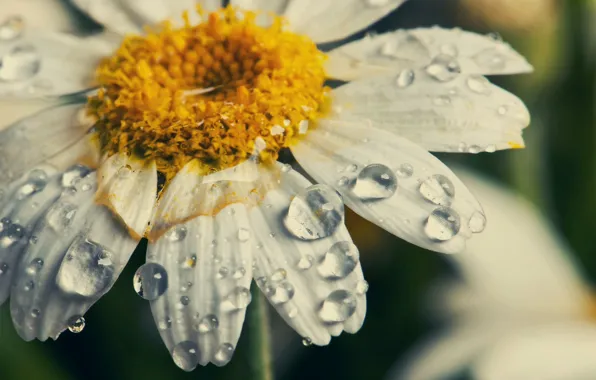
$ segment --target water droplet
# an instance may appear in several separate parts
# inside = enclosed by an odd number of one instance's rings
[[[26,182],[18,189],[16,195],[16,199],[21,200],[31,196],[36,193],[43,191],[47,183],[47,174],[44,170],[36,169],[31,171]]]
[[[191,341],[184,341],[179,343],[173,348],[172,353],[172,357],[175,364],[180,368],[185,371],[189,372],[193,370],[197,366],[199,359],[199,351],[198,347],[196,343]]]
[[[508,111],[508,107],[504,105],[499,107],[498,106],[497,113],[502,116],[506,115]]]
[[[8,272],[9,268],[9,265],[5,263],[0,263],[0,276]]]
[[[455,188],[451,180],[447,177],[440,174],[435,174],[420,183],[418,190],[421,195],[427,200],[435,204],[445,206],[450,206],[455,195]]]
[[[433,99],[433,104],[439,106],[446,106],[451,104],[451,98],[445,95],[441,95],[436,97]]]
[[[398,75],[396,79],[396,84],[398,88],[406,88],[413,84],[413,83],[415,79],[415,75],[414,71],[407,69],[406,70],[402,70]]]
[[[33,77],[39,72],[41,65],[41,58],[36,48],[31,45],[21,45],[13,48],[11,51],[0,58],[0,81],[11,82],[25,81]]]
[[[396,172],[396,175],[401,178],[408,178],[412,176],[414,172],[414,169],[412,165],[408,163],[403,163],[405,164],[400,165]]]
[[[238,240],[242,242],[245,242],[249,240],[251,235],[249,230],[245,228],[239,228],[238,233]]]
[[[310,337],[306,337],[302,339],[302,344],[306,347],[311,346],[313,344],[312,339],[308,338]]]
[[[227,277],[228,273],[229,273],[229,269],[226,267],[221,267],[218,271],[217,276],[216,274],[217,279],[222,279],[226,277]]]
[[[349,178],[345,177],[341,177],[337,182],[337,185],[341,187],[345,186],[350,183]]]
[[[427,236],[432,239],[438,241],[447,241],[456,236],[460,229],[461,223],[459,215],[452,209],[447,207],[438,207],[429,216],[424,227],[424,230]]]
[[[480,75],[470,75],[466,81],[467,87],[473,92],[480,94],[490,94],[490,82],[484,77]]]
[[[202,318],[197,326],[197,330],[199,333],[203,333],[203,334],[211,332],[219,328],[219,321],[215,315],[211,314],[209,314]]]
[[[356,310],[357,301],[351,293],[345,290],[336,290],[327,297],[323,303],[319,312],[319,316],[324,322],[331,323],[343,322],[353,315]]]
[[[234,351],[234,346],[229,343],[222,343],[214,355],[213,359],[213,363],[218,366],[222,366],[228,363],[231,359],[233,355]]]
[[[46,221],[48,225],[58,233],[63,234],[71,225],[76,215],[78,209],[76,205],[68,202],[57,202],[48,212],[46,216]]]
[[[488,144],[484,149],[485,152],[489,153],[493,153],[495,152],[497,148],[496,145],[492,144]]]
[[[32,281],[28,281],[25,285],[23,289],[26,291],[30,291],[35,288],[35,283]]]
[[[286,216],[284,220],[285,227],[294,236],[300,239],[307,240],[312,240],[324,238],[332,235],[343,222],[344,214],[344,206],[340,195],[333,189],[326,185],[313,185],[296,195],[291,202]]]
[[[310,255],[306,255],[302,257],[301,258],[297,263],[297,267],[302,270],[307,270],[311,268],[314,262],[314,257]]]
[[[191,302],[189,297],[187,296],[183,296],[181,297],[180,298],[180,304],[183,306],[188,306],[190,303]]]
[[[363,200],[375,200],[388,198],[394,195],[397,189],[398,183],[396,176],[387,166],[380,164],[372,164],[365,167],[358,175],[351,189],[352,192],[358,197]]]
[[[8,248],[21,241],[26,235],[26,229],[22,226],[16,223],[12,223],[9,219],[5,218],[2,223],[2,228],[0,234],[0,248]]]
[[[77,164],[73,166],[64,171],[61,177],[61,185],[65,188],[73,187],[83,178],[88,175],[92,171],[88,167],[81,165]],[[85,184],[90,187],[92,185]]]
[[[478,211],[475,211],[469,220],[468,226],[473,233],[479,233],[483,231],[485,229],[487,221],[485,215]]]
[[[19,16],[14,15],[7,18],[0,26],[0,40],[5,41],[12,40],[20,37],[24,29],[25,25],[23,19]]]
[[[132,166],[128,164],[126,164],[118,169],[116,174],[118,178],[123,179],[129,178],[133,171],[132,169]]]
[[[373,7],[381,7],[389,4],[390,0],[365,0],[365,2],[368,6]]]
[[[447,82],[452,80],[456,78],[461,72],[461,68],[459,64],[455,58],[451,56],[443,54],[440,54],[434,58],[430,64],[425,68],[426,73],[430,76],[437,81],[442,82]]]
[[[292,306],[288,308],[288,312],[287,314],[289,318],[295,318],[298,314],[298,309],[296,307]]]
[[[281,268],[280,268],[273,272],[274,273],[270,276],[270,280],[274,282],[277,282],[282,281],[287,279],[287,272],[285,269]]]
[[[279,269],[270,276],[269,280],[261,278],[259,283],[261,287],[264,287],[264,292],[274,304],[282,304],[286,303],[292,299],[295,292],[293,285],[287,280],[287,272],[283,269]]]
[[[246,269],[243,267],[239,267],[233,272],[232,277],[237,280],[240,279],[246,275]]]
[[[166,330],[170,328],[172,323],[171,318],[167,317],[164,319],[159,321],[158,324],[158,328],[161,330]]]
[[[172,242],[176,242],[181,241],[185,239],[187,235],[187,229],[185,226],[181,226],[179,225],[169,230],[164,236],[167,239]]]
[[[27,274],[32,275],[32,276],[37,274],[42,268],[44,264],[44,261],[40,258],[34,258],[27,267],[26,270]]]
[[[78,333],[82,332],[85,327],[86,323],[85,318],[81,316],[74,316],[68,319],[67,326],[68,330],[72,333]]]
[[[244,309],[251,303],[252,297],[249,289],[242,286],[238,286],[231,291],[226,298],[226,301],[231,310],[235,310]]]
[[[481,147],[478,145],[470,145],[468,148],[468,153],[473,154],[477,154],[483,151],[482,147]]]
[[[339,279],[344,278],[350,274],[357,266],[359,259],[359,251],[355,245],[348,241],[334,243],[331,247],[325,254],[321,262],[318,264],[317,269],[320,275],[328,279]]]
[[[367,281],[363,280],[360,280],[356,285],[356,293],[360,295],[361,295],[365,294],[368,290],[369,289],[369,285]]]
[[[30,314],[32,318],[37,318],[39,317],[41,313],[39,309],[32,309]]]
[[[147,263],[139,267],[134,276],[133,283],[134,288],[137,294],[143,298],[150,301],[155,300],[165,293],[168,287],[168,274],[164,267],[156,263]]]
[[[291,165],[287,164],[282,164],[281,167],[281,172],[283,173],[287,173],[291,171],[292,169]]]
[[[192,269],[196,267],[197,261],[197,257],[196,255],[192,255],[183,260],[183,264],[182,267],[186,269]]]
[[[497,50],[493,48],[489,48],[480,52],[473,57],[473,59],[480,67],[494,71],[500,71],[504,70],[506,66],[506,62],[504,57]]]

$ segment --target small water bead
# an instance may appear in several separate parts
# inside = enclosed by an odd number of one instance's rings
[[[466,83],[467,87],[474,93],[486,95],[490,93],[490,82],[484,77],[480,75],[471,75],[467,78]]]
[[[287,173],[291,171],[292,170],[292,166],[288,164],[282,164],[281,167],[281,172],[283,173]]]
[[[469,220],[468,225],[470,229],[473,233],[479,233],[483,231],[485,229],[487,221],[486,217],[481,212],[477,211],[472,214],[472,215]]]
[[[302,339],[302,344],[306,347],[308,347],[312,345],[313,343],[311,338],[307,337],[306,337]]]
[[[362,200],[373,200],[386,199],[394,195],[397,190],[398,182],[396,175],[387,166],[380,164],[372,164],[365,167],[358,175],[351,189],[352,193]]]
[[[199,359],[199,349],[196,343],[191,341],[184,341],[179,343],[173,348],[172,353],[172,357],[175,364],[180,368],[185,371],[189,372],[193,370],[198,365]]]
[[[47,174],[44,170],[36,169],[31,171],[25,184],[24,184],[17,190],[16,197],[17,200],[22,200],[33,195],[34,194],[43,191],[47,184]]]
[[[319,312],[319,316],[325,323],[333,323],[344,322],[353,315],[356,310],[357,302],[356,298],[349,292],[345,290],[336,290],[329,295],[324,301]]]
[[[275,282],[283,281],[287,279],[287,271],[285,270],[286,269],[280,268],[275,271],[274,271],[270,277],[270,281]]]
[[[168,274],[164,267],[156,263],[147,263],[139,267],[134,276],[133,283],[134,288],[137,294],[143,298],[150,301],[155,300],[165,293],[168,288]]]
[[[21,241],[26,235],[26,229],[22,226],[18,224],[12,222],[8,219],[3,219],[3,227],[0,233],[0,248],[8,248]]]
[[[505,69],[507,64],[505,59],[502,54],[493,48],[489,48],[482,51],[475,55],[473,59],[480,67],[494,71],[501,71]]]
[[[4,20],[0,26],[0,41],[6,41],[13,40],[21,36],[25,26],[23,19],[19,16],[13,15]]]
[[[344,206],[340,195],[332,188],[326,185],[314,185],[307,188],[293,198],[288,209],[284,222],[286,228],[293,236],[303,240],[314,240],[324,238],[332,235],[343,222],[344,216]]]
[[[31,45],[20,45],[15,47],[9,52],[0,58],[0,81],[13,82],[25,81],[33,77],[39,72],[41,65],[41,58],[36,48]]]
[[[216,275],[217,279],[223,279],[227,277],[229,273],[229,269],[226,267],[221,267]]]
[[[233,310],[238,310],[246,308],[252,300],[252,296],[249,289],[242,286],[238,286],[229,293],[226,298],[227,305]]]
[[[265,291],[267,295],[274,304],[283,304],[289,302],[294,296],[295,292],[295,288],[290,282],[286,281],[281,282],[269,285],[266,287]]]
[[[249,230],[245,228],[239,228],[237,236],[239,241],[244,242],[248,241],[249,240],[251,235]]]
[[[439,174],[435,174],[420,183],[418,190],[422,197],[436,205],[446,206],[450,206],[455,196],[455,188],[451,180],[446,176]]]
[[[342,241],[334,244],[325,254],[323,258],[317,267],[318,273],[322,276],[328,279],[341,279],[347,277],[356,267],[359,261],[359,252],[356,246],[352,243],[348,241]]]
[[[180,287],[181,292],[185,292],[189,290],[192,286],[193,284],[192,282],[188,282],[184,284]]]
[[[158,328],[161,330],[166,330],[170,328],[172,324],[171,318],[167,317],[164,319],[159,321],[158,324]]]
[[[73,204],[68,202],[63,201],[57,203],[53,206],[49,210],[45,217],[47,224],[58,233],[63,234],[71,225],[75,217],[78,210],[77,206]]]
[[[30,314],[32,318],[37,318],[39,317],[41,313],[39,309],[32,309]]]
[[[369,289],[369,285],[367,281],[363,280],[360,280],[356,285],[356,293],[360,295],[364,295],[368,290]]]
[[[297,264],[297,267],[302,270],[307,270],[311,268],[314,262],[314,257],[311,255],[306,255],[302,257],[301,257]]]
[[[344,170],[344,171],[352,173],[356,172],[358,168],[358,165],[354,164],[349,164]]]
[[[424,229],[425,233],[430,239],[438,241],[447,241],[452,239],[459,233],[461,226],[461,222],[459,214],[451,208],[445,207],[438,207],[429,216],[425,224]]]
[[[118,178],[123,179],[129,178],[133,172],[131,165],[127,164],[118,169],[116,174]]]
[[[83,178],[88,175],[91,171],[91,169],[83,165],[77,164],[72,166],[65,170],[61,176],[61,184],[63,188],[73,187]]]
[[[26,270],[27,274],[31,275],[35,275],[43,268],[44,262],[41,258],[34,258],[27,267]]]
[[[115,255],[105,247],[80,235],[73,242],[68,249],[60,265],[56,278],[56,283],[64,292],[85,297],[92,297],[100,294],[108,289],[115,282],[115,268],[112,264],[111,258]],[[109,265],[103,265],[108,260]]]
[[[0,276],[7,273],[9,270],[9,265],[5,263],[0,263]]]
[[[233,355],[235,349],[233,345],[229,343],[222,343],[219,347],[213,357],[213,363],[218,366],[222,366],[228,363],[231,359]]]
[[[497,113],[502,116],[506,115],[508,111],[508,107],[504,105],[499,107],[498,106]]]
[[[414,172],[414,169],[412,165],[408,163],[404,163],[397,169],[395,173],[398,177],[403,178],[408,178],[412,176]]]
[[[32,281],[28,281],[25,285],[23,289],[28,292],[29,291],[30,291],[35,288],[35,283]]]
[[[164,236],[167,239],[172,242],[177,242],[181,241],[185,239],[187,235],[187,228],[184,226],[179,225],[169,230]]]
[[[439,96],[438,96],[433,99],[433,103],[438,106],[446,106],[451,104],[451,98],[445,95],[441,95]]]
[[[287,314],[289,318],[294,318],[298,315],[298,311],[297,307],[292,306],[288,308],[288,310]]]
[[[246,269],[243,267],[239,267],[233,272],[232,277],[237,280],[240,279],[246,275]]]
[[[490,153],[494,153],[497,149],[496,145],[492,144],[488,144],[484,149],[485,152]]]
[[[67,322],[67,326],[68,330],[72,333],[77,333],[77,334],[83,331],[85,327],[86,323],[85,318],[82,316],[72,316]]]
[[[454,57],[444,54],[438,54],[425,69],[426,73],[435,80],[439,82],[447,82],[452,80],[456,78],[461,72],[461,68],[458,62]]]
[[[217,317],[213,314],[209,314],[209,315],[204,316],[200,321],[196,327],[198,332],[203,334],[212,332],[213,331],[219,328],[219,321]]]
[[[404,89],[410,86],[414,83],[415,78],[415,74],[413,70],[406,69],[404,70],[403,70],[398,74],[395,82],[398,88]]]
[[[483,151],[484,150],[481,146],[477,145],[470,145],[468,148],[468,153],[473,154],[477,154]]]

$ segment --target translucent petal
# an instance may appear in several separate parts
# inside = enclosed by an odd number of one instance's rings
[[[18,16],[22,21],[22,25],[24,28],[32,26],[36,28],[43,28],[44,30],[61,31],[73,31],[77,29],[77,23],[76,16],[62,0],[28,0],[27,1],[3,2],[0,6],[0,15],[11,17]],[[0,19],[0,23],[5,20]]]
[[[362,120],[371,120],[374,126],[394,133],[413,142],[430,151],[475,153],[523,147],[522,131],[530,122],[529,112],[521,100],[514,95],[492,84],[482,76],[461,74],[457,73],[457,61],[436,61],[433,67],[411,71],[407,70],[388,76],[380,76],[351,82],[333,91],[333,104],[335,112],[328,117],[332,119],[344,120],[356,123]]]
[[[408,69],[419,69],[429,64],[433,58],[441,54],[448,55],[458,60],[462,71],[467,74],[494,75],[505,75],[531,72],[533,69],[526,59],[499,38],[492,35],[485,36],[459,29],[445,29],[437,27],[402,30],[365,37],[361,39],[342,46],[330,52],[327,69],[332,77],[344,80],[350,80]]]
[[[364,121],[360,123],[322,120],[316,130],[310,132],[302,142],[293,147],[292,152],[303,168],[317,181],[333,187],[343,195],[346,205],[363,217],[401,238],[424,248],[447,253],[461,252],[464,248],[466,240],[472,236],[472,232],[481,232],[470,222],[485,217],[481,206],[460,180],[443,164],[425,150],[401,137],[373,127]]]
[[[147,259],[148,264],[160,264],[167,274],[168,284],[166,292],[151,303],[153,314],[160,333],[176,364],[186,371],[190,371],[198,364],[206,365],[209,361],[219,366],[226,364],[231,358],[239,338],[247,306],[250,302],[250,287],[252,276],[252,250],[255,243],[251,235],[252,228],[249,223],[244,205],[232,204],[223,209],[215,216],[200,216],[172,228],[156,242],[149,244]]]

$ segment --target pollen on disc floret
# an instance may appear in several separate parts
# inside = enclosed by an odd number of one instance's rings
[[[185,26],[176,28],[167,20],[157,29],[148,29],[146,36],[127,36],[116,52],[101,62],[97,70],[98,93],[88,99],[89,111],[97,119],[96,128],[102,152],[108,155],[127,153],[140,159],[155,160],[159,171],[169,180],[189,161],[197,159],[204,174],[235,166],[258,152],[262,159],[276,159],[280,149],[289,145],[303,133],[305,123],[316,120],[325,108],[328,90],[325,86],[324,55],[308,37],[288,32],[283,18],[269,14],[270,26],[257,26],[257,13],[239,10],[230,6],[209,14],[197,9],[204,22],[193,26],[184,14]]]

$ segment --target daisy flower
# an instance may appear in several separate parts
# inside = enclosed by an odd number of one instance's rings
[[[396,9],[402,0],[350,0],[338,5],[329,1],[233,1],[226,7],[216,0],[72,1],[110,31],[125,35],[114,49],[104,39],[60,34],[25,27],[26,16],[7,18],[0,30],[0,97],[7,98],[61,97],[62,102],[13,124],[0,133],[0,231],[0,303],[10,296],[11,312],[17,331],[25,340],[55,338],[64,330],[80,331],[87,309],[111,288],[141,238],[148,238],[147,261],[137,272],[133,283],[138,294],[150,301],[156,324],[177,365],[186,371],[211,362],[220,366],[230,361],[242,328],[253,279],[284,320],[311,344],[324,345],[342,332],[358,332],[365,317],[367,287],[356,248],[344,224],[344,205],[388,231],[424,248],[449,253],[460,251],[472,234],[483,231],[486,221],[482,208],[460,180],[428,151],[480,153],[524,146],[520,132],[530,123],[527,109],[517,97],[491,84],[482,74],[509,74],[532,71],[529,64],[501,40],[453,29],[429,28],[401,30],[357,40],[325,53],[318,45],[348,37]],[[290,151],[306,173],[319,183],[314,185],[303,174],[277,159]],[[332,90],[325,84],[331,78],[349,82]]]
[[[593,357],[596,346],[596,329],[593,291],[573,261],[573,254],[564,240],[536,208],[517,195],[491,182],[465,172],[457,172],[479,197],[490,218],[490,223],[482,235],[470,241],[466,251],[449,257],[462,277],[440,283],[430,302],[434,310],[451,321],[449,328],[423,342],[407,356],[406,361],[397,365],[394,374],[387,378],[420,380],[447,379],[467,371],[473,379],[487,380],[508,379],[558,380],[573,379],[592,379],[596,374],[596,366]],[[516,215],[514,224],[510,215]]]

